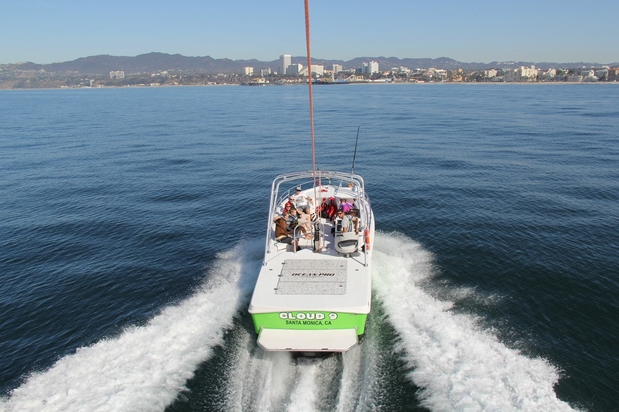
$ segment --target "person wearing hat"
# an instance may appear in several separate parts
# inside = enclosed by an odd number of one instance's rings
[[[306,203],[306,201],[304,197],[301,193],[301,187],[297,186],[295,190],[295,191],[294,197],[293,195],[295,207],[298,209],[304,207]]]

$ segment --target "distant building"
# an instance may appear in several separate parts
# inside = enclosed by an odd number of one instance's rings
[[[125,78],[125,74],[124,71],[110,71],[109,75],[110,77],[110,79],[123,79]]]
[[[289,66],[291,66],[291,55],[281,55],[280,58],[280,74],[284,75],[289,74]]]
[[[362,74],[369,74],[369,75],[380,72],[379,71],[379,66],[378,62],[373,61],[369,62],[363,62],[362,65],[361,70],[360,70]]]
[[[379,73],[379,63],[374,61],[371,61],[369,64],[369,74]]]
[[[262,77],[267,76],[271,74],[271,69],[269,68],[265,68],[267,69],[262,69],[260,70],[260,74]]]
[[[245,66],[247,67],[244,67],[244,75],[253,75],[254,71],[254,68],[249,66]]]
[[[343,66],[338,64],[333,64],[333,74],[337,74],[337,73],[342,71],[343,70]]]
[[[608,80],[609,69],[607,68],[603,68],[605,69],[599,69],[595,70],[595,75],[598,79],[603,80]]]
[[[318,75],[318,76],[322,76],[324,73],[324,66],[322,65],[311,65],[311,69],[312,73]]]
[[[516,69],[507,68],[503,70],[503,77],[505,82],[515,82],[519,80],[516,75]]]
[[[547,79],[554,79],[557,75],[557,70],[554,68],[550,68],[544,73],[544,77]]]
[[[435,75],[441,78],[447,78],[448,74],[447,70],[445,69],[436,69],[435,71]]]
[[[488,78],[493,78],[497,76],[498,74],[498,70],[493,68],[494,69],[485,70],[484,73],[485,77]]]
[[[301,64],[289,64],[287,68],[286,74],[293,75],[300,75],[303,69],[303,65]]]
[[[586,70],[582,71],[583,81],[590,82],[596,82],[600,79],[596,76],[596,73],[594,69],[589,69],[591,70]]]
[[[522,66],[516,69],[504,69],[504,78],[505,82],[525,82],[536,81],[538,76],[539,70],[533,65],[529,68]]]
[[[517,71],[517,76],[518,74],[520,78],[525,78],[528,80],[534,80],[536,79],[538,75],[538,71],[535,67],[535,65],[533,65],[529,68],[525,67],[526,66],[521,66]]]

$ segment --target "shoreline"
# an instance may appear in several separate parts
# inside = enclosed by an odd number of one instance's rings
[[[477,86],[481,85],[504,86],[582,86],[619,85],[619,81],[611,82],[352,82],[345,84],[341,84],[336,86],[361,86],[365,85],[374,86],[421,86],[438,85],[443,86],[448,85]],[[241,84],[200,84],[178,85],[151,85],[129,86],[109,86],[91,87],[87,86],[79,87],[43,87],[15,88],[3,87],[0,83],[0,91],[21,90],[86,90],[117,89],[138,89],[161,88],[190,87],[234,87],[245,86]],[[268,84],[262,85],[259,87],[296,86],[304,86],[308,84],[304,83],[276,84]]]

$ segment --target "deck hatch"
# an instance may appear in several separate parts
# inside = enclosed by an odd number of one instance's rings
[[[286,259],[283,264],[277,288],[274,294],[281,295],[342,295],[346,294],[347,271],[347,261],[340,259]]]

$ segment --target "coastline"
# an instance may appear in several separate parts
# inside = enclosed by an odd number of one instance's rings
[[[416,86],[445,85],[450,85],[477,86],[482,85],[505,86],[563,86],[576,85],[580,86],[607,85],[619,85],[619,81],[611,82],[351,82],[346,85],[351,86],[360,86],[364,85],[375,86],[393,86],[397,85]],[[241,84],[224,83],[222,84],[191,84],[183,85],[179,84],[175,85],[142,85],[120,86],[96,86],[98,87],[85,86],[67,87],[69,86],[53,87],[6,87],[0,82],[0,91],[15,90],[72,90],[91,89],[95,90],[106,89],[136,89],[159,88],[184,87],[232,87],[245,86]],[[306,83],[297,83],[277,84],[276,83],[263,85],[270,87],[285,86],[306,85]]]

